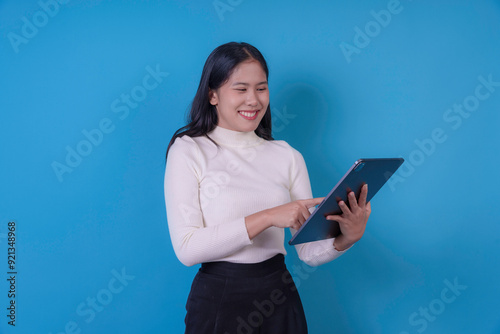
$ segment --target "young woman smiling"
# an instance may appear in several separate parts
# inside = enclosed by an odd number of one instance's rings
[[[284,262],[284,228],[291,228],[292,235],[308,218],[313,207],[321,202],[323,198],[313,198],[306,166],[302,155],[285,142],[272,139],[267,64],[261,53],[254,47],[246,43],[231,42],[217,47],[209,56],[204,66],[199,86],[191,107],[188,124],[175,132],[168,146],[165,179],[165,196],[169,231],[175,253],[181,262],[188,266],[202,264],[193,281],[186,305],[186,333],[272,333],[307,334],[307,325],[299,295]],[[297,245],[296,249],[301,260],[310,265],[317,266],[335,259],[362,237],[371,209],[366,200],[367,188],[364,186],[358,201],[351,192],[349,199],[350,210],[345,203],[340,203],[343,214],[327,217],[340,223],[341,233],[337,238]]]

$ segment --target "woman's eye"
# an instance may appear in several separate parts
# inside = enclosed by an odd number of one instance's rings
[[[247,90],[243,88],[241,89],[237,89],[235,90],[240,91],[243,92]]]
[[[256,90],[260,91],[264,91],[268,88],[259,88]]]

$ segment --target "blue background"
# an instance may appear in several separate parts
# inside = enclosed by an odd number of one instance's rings
[[[0,268],[0,332],[11,333],[183,333],[184,305],[196,267],[184,267],[176,258],[169,240],[163,194],[164,154],[173,132],[184,124],[185,114],[196,90],[205,59],[216,46],[229,41],[246,41],[261,49],[270,66],[270,89],[276,139],[283,139],[302,152],[307,163],[315,196],[324,196],[357,158],[402,156],[408,161],[393,183],[382,190],[372,202],[373,210],[364,238],[341,258],[315,269],[304,270],[293,248],[288,248],[287,263],[299,286],[311,333],[500,333],[499,238],[498,190],[500,86],[478,88],[484,100],[473,100],[481,78],[500,83],[500,1],[429,0],[373,1],[96,1],[72,1],[45,9],[38,1],[0,1],[0,194]],[[16,327],[7,325],[7,222],[16,221]],[[88,154],[58,177],[53,164],[67,165],[67,148],[78,149]],[[146,94],[132,107],[112,108],[113,101],[133,92]],[[83,131],[95,130],[104,119],[110,132],[94,137],[95,145],[85,146]],[[454,104],[479,102],[466,118],[446,113]],[[163,73],[153,90],[141,89],[149,68]],[[393,4],[397,10],[380,25],[374,18]],[[23,26],[38,23],[37,32]],[[438,141],[431,139],[433,131],[439,131]],[[97,297],[95,311],[88,304]],[[357,47],[352,55],[342,49]]]

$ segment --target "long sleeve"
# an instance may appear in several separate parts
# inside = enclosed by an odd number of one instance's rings
[[[295,247],[298,253],[300,259],[310,266],[318,266],[331,261],[342,255],[346,251],[337,251],[333,246],[334,238],[295,245]],[[291,181],[290,196],[292,201],[297,200],[312,198],[312,193],[308,174],[305,162],[301,154],[293,148],[294,156],[291,175]],[[297,231],[290,228],[292,235]],[[315,208],[311,208],[311,213]]]
[[[252,244],[246,229],[244,217],[229,221],[224,221],[212,226],[205,226],[200,200],[200,184],[206,159],[200,150],[196,141],[189,137],[185,136],[177,139],[171,147],[168,156],[164,181],[165,198],[169,231],[175,253],[180,261],[187,266],[191,266],[195,264],[217,260],[232,254],[244,247]]]

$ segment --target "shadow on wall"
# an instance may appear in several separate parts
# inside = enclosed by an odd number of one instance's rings
[[[306,82],[302,79],[289,79],[288,82],[295,82],[285,86],[277,95],[277,100],[282,101],[281,106],[276,106],[279,112],[275,113],[273,107],[273,130],[277,137],[286,137],[290,140],[296,138],[298,134],[305,139],[300,142],[300,147],[309,148],[313,145],[318,145],[314,137],[319,137],[324,131],[325,122],[327,118],[328,106],[323,94],[318,88],[311,84]],[[279,108],[288,110],[285,114]]]
[[[365,333],[367,328],[371,328],[373,333],[381,333],[380,322],[392,322],[404,329],[407,323],[406,317],[400,318],[394,318],[400,311],[396,308],[401,305],[411,304],[411,297],[407,296],[409,289],[423,285],[421,269],[407,261],[394,250],[389,248],[377,239],[375,235],[366,232],[362,239],[354,248],[331,264],[327,264],[326,270],[330,271],[334,280],[331,285],[318,289],[318,293],[339,297],[334,308],[341,310],[350,310],[355,309],[363,323],[342,324],[340,332],[348,332]],[[356,286],[356,289],[349,289],[348,286]],[[407,332],[395,332],[402,334]]]
[[[336,171],[333,165],[329,162],[335,158],[341,147],[340,142],[327,143],[320,138],[329,137],[327,133],[335,130],[327,127],[335,122],[336,118],[335,111],[338,107],[329,104],[326,98],[327,95],[318,88],[324,86],[319,78],[314,86],[310,81],[303,78],[286,78],[287,82],[294,82],[285,86],[277,93],[274,101],[281,101],[273,105],[273,134],[276,139],[282,139],[301,152],[306,161],[312,184],[320,180],[321,187],[318,196],[327,192],[333,187],[336,180],[342,176],[340,171]],[[335,95],[332,91],[328,96]]]

